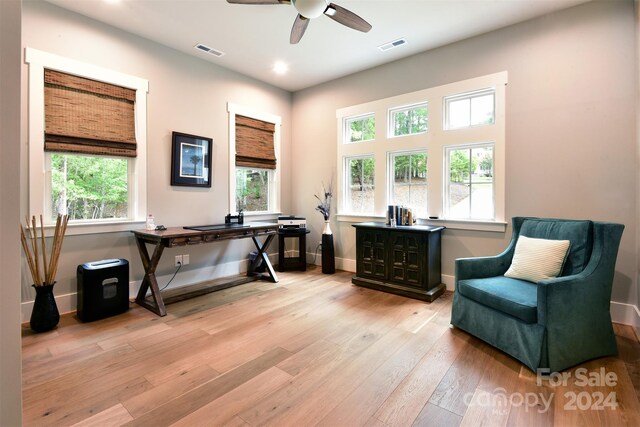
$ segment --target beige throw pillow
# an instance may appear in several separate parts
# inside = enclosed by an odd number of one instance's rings
[[[521,235],[518,239],[511,265],[505,276],[528,281],[536,283],[541,280],[556,277],[560,274],[568,253],[570,242],[569,240],[552,240],[526,237]]]

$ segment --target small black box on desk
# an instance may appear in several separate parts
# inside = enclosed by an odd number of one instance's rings
[[[77,314],[80,321],[87,322],[108,317],[125,312],[129,309],[129,262],[124,259],[108,259],[84,264],[77,266]]]

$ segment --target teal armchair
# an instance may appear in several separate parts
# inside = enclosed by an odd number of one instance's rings
[[[612,223],[572,220],[514,217],[512,239],[505,251],[497,256],[457,259],[455,266],[455,288],[451,320],[452,325],[466,331],[519,360],[532,370],[545,369],[556,372],[595,358],[618,354],[610,314],[610,303],[617,253],[624,225]],[[570,248],[560,275],[556,278],[542,280],[535,283],[503,276],[510,266],[518,239],[520,235],[534,238],[570,240]]]

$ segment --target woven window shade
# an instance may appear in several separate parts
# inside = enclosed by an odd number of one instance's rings
[[[276,160],[274,146],[274,139],[275,125],[271,123],[249,118],[241,115],[236,115],[236,166],[266,169],[276,169]]]
[[[96,155],[105,155],[127,157],[136,157],[135,122],[134,118],[135,90],[46,69],[45,74],[45,151],[69,152]]]

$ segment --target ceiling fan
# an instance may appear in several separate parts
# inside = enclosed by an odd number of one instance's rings
[[[310,20],[318,17],[323,14],[329,17],[335,21],[353,29],[363,32],[368,32],[372,27],[369,23],[359,16],[352,12],[327,0],[227,0],[228,3],[236,4],[259,5],[265,5],[292,4],[298,12],[291,31],[290,40],[290,44],[297,44],[304,34],[308,25]]]

